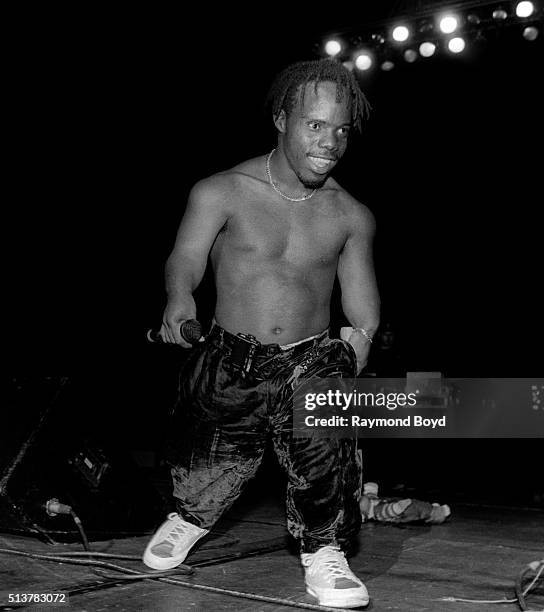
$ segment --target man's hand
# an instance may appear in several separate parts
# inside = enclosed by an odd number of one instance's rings
[[[358,375],[363,369],[367,365],[368,357],[371,345],[369,341],[361,332],[353,330],[353,327],[342,327],[340,331],[340,335],[343,340],[347,340],[352,346],[355,352],[357,360],[357,369],[356,374]]]
[[[167,343],[176,344],[184,348],[192,348],[192,345],[182,338],[180,330],[181,326],[186,320],[194,318],[194,315],[188,315],[186,310],[183,306],[169,303],[164,312],[162,325],[159,334],[164,342]]]

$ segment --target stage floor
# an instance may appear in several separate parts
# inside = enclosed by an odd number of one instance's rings
[[[544,558],[544,511],[538,510],[452,504],[452,517],[446,524],[432,526],[412,524],[400,527],[388,524],[365,523],[360,532],[357,551],[350,559],[350,565],[367,586],[372,600],[365,610],[382,611],[498,611],[497,604],[449,602],[450,597],[483,600],[513,599],[515,580],[528,563]],[[286,534],[282,501],[279,496],[260,492],[259,496],[244,495],[212,533],[187,560],[188,564],[245,551],[267,550],[254,555],[196,568],[193,576],[177,576],[181,580],[193,584],[314,605],[316,600],[305,593],[302,570],[291,541]],[[231,595],[169,584],[155,580],[134,581],[96,590],[90,588],[105,579],[95,573],[92,567],[63,564],[3,553],[0,557],[0,606],[8,604],[8,593],[48,593],[72,591],[69,608],[64,606],[47,609],[100,611],[104,610],[195,611],[285,611],[293,608],[285,604],[239,598]],[[31,538],[0,534],[0,548],[52,555],[62,552],[83,551],[80,544],[47,545]],[[147,536],[92,543],[92,549],[113,554],[142,555]],[[530,609],[544,609],[544,582],[542,578],[528,600]],[[139,571],[148,571],[139,561],[103,559]],[[501,612],[520,610],[516,603],[500,605]]]

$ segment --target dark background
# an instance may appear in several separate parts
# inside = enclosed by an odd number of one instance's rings
[[[291,61],[316,58],[314,45],[325,32],[390,16],[397,2],[373,2],[349,15],[337,8],[329,16],[310,8],[305,15],[284,14],[272,5],[259,7],[258,16],[212,13],[204,17],[152,12],[25,16],[13,22],[14,40],[11,52],[10,121],[14,136],[9,165],[7,280],[9,309],[5,333],[9,376],[69,376],[72,382],[74,411],[130,448],[159,449],[176,388],[176,372],[185,355],[181,349],[147,344],[145,331],[160,324],[164,304],[163,269],[193,182],[270,149],[276,144],[273,126],[262,105],[273,76]],[[542,191],[541,171],[544,94],[538,83],[542,70],[542,31],[537,42],[526,42],[517,31],[497,35],[457,58],[439,56],[361,78],[361,84],[374,109],[361,138],[355,138],[335,177],[375,213],[378,230],[374,255],[385,320],[393,322],[409,371],[430,370],[457,377],[542,377]],[[368,460],[379,478],[378,464],[393,470],[401,454],[424,481],[441,477],[432,441],[399,443],[405,450]],[[521,459],[517,467],[505,460],[541,442],[505,440],[483,442],[449,441],[450,477],[461,446],[474,449],[472,464],[482,448],[491,449],[497,475],[509,469],[528,469]],[[213,312],[213,291],[208,274],[197,296],[203,321]],[[333,323],[340,321],[338,295],[333,303]],[[474,477],[480,480],[488,468],[481,467]]]

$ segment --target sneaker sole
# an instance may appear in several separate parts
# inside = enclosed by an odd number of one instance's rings
[[[143,563],[149,568],[157,570],[167,570],[176,568],[183,563],[193,548],[199,540],[209,533],[209,530],[203,530],[189,547],[183,555],[179,555],[175,557],[162,558],[155,555],[151,552],[153,539],[151,541],[144,552],[142,559]]]
[[[159,570],[167,570],[176,568],[184,562],[187,556],[187,554],[180,559],[162,559],[157,557],[151,553],[145,550],[142,560],[144,564],[148,567],[152,569]]]
[[[306,585],[306,592],[318,600],[319,605],[328,607],[349,608],[363,607],[369,605],[369,598],[355,595],[349,596],[342,596],[340,593],[332,595],[327,594],[319,596],[310,586]]]

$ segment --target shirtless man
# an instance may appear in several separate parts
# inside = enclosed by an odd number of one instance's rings
[[[166,264],[167,304],[160,333],[164,341],[188,348],[179,331],[184,320],[198,318],[192,294],[201,281],[210,255],[217,289],[215,322],[205,341],[192,352],[181,375],[180,398],[184,420],[172,473],[178,513],[171,513],[147,546],[143,562],[155,569],[169,569],[182,563],[193,544],[206,533],[239,496],[244,484],[256,473],[268,439],[271,435],[279,460],[288,472],[287,519],[289,532],[300,541],[306,588],[323,606],[356,607],[368,604],[367,590],[349,568],[343,550],[359,529],[360,464],[356,439],[299,439],[292,436],[292,391],[296,376],[336,375],[354,377],[366,364],[372,336],[379,324],[379,301],[372,261],[373,215],[350,195],[329,175],[346,150],[350,130],[359,129],[369,107],[352,74],[332,59],[297,63],[280,73],[271,90],[272,115],[278,132],[277,146],[272,152],[200,181],[193,187],[173,250]],[[341,286],[343,311],[354,328],[346,341],[328,338],[330,300],[336,273]]]

